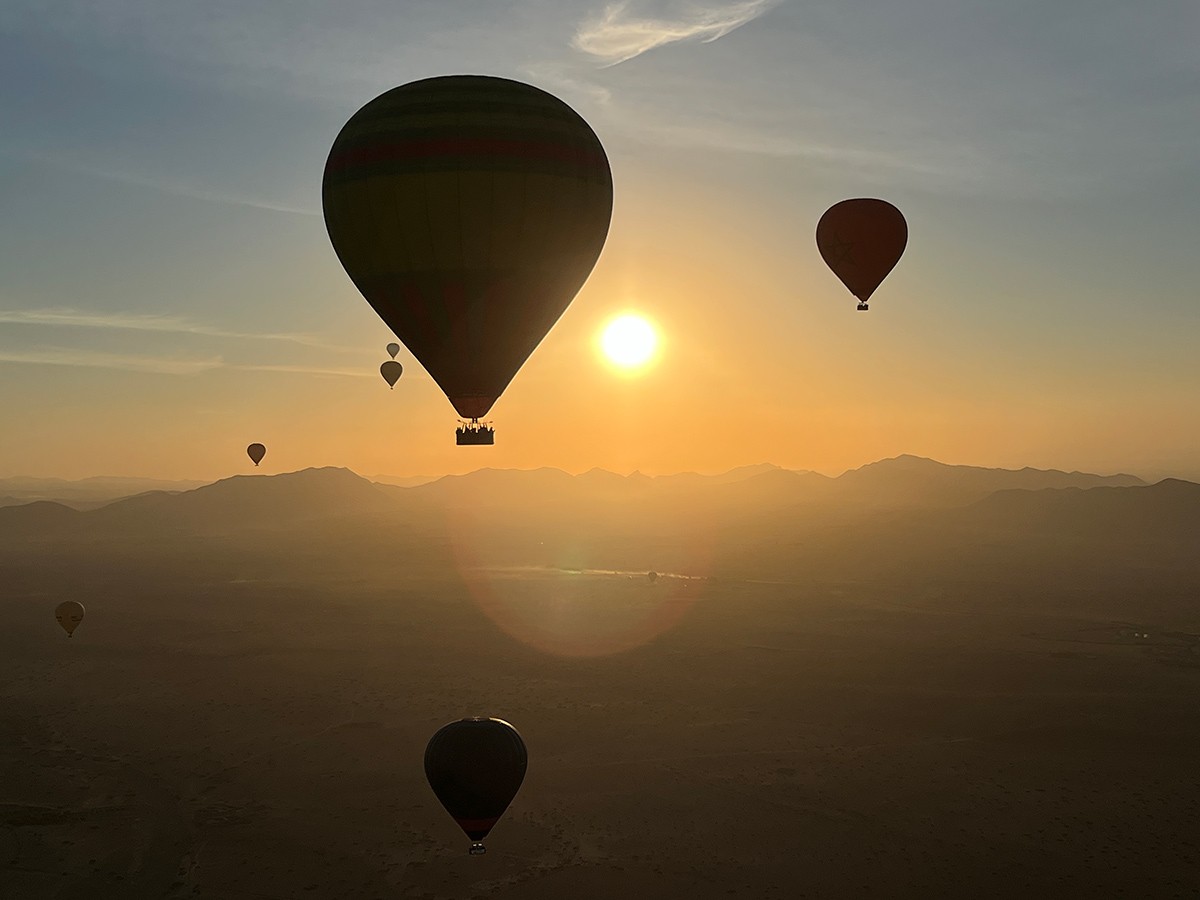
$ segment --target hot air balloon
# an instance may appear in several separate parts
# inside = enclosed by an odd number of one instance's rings
[[[828,209],[822,216],[816,229],[816,241],[820,254],[828,266],[859,301],[858,310],[867,310],[869,298],[898,262],[906,247],[908,235],[907,223],[902,213],[893,204],[877,199],[860,198],[841,201]]]
[[[394,360],[400,349],[400,345],[393,342],[386,345],[386,351],[390,358]]]
[[[394,386],[402,375],[403,369],[401,363],[394,360],[388,360],[383,363],[380,368],[381,373],[384,379],[388,384],[390,388],[394,388]]]
[[[260,443],[252,443],[247,448],[247,454],[254,464],[257,467],[266,454],[266,449],[264,445]]]
[[[613,198],[611,172],[602,144],[587,123],[559,98],[524,83],[490,76],[458,75],[425,79],[399,86],[370,101],[350,118],[333,143],[322,178],[324,217],[332,245],[352,281],[389,328],[428,371],[466,423],[457,432],[459,444],[493,443],[494,430],[480,423],[534,349],[566,309],[591,272],[607,237]]]
[[[647,573],[648,580],[652,583],[656,582],[659,576],[657,572],[652,570]]]
[[[528,762],[526,746],[516,729],[508,722],[495,718],[477,717],[464,719],[444,725],[430,740],[425,751],[424,766],[428,782],[441,803],[472,841],[469,854],[476,855],[487,852],[482,842],[510,804],[523,782]]]
[[[76,601],[65,601],[56,606],[55,617],[57,621],[70,637],[81,622],[85,612],[84,606]]]

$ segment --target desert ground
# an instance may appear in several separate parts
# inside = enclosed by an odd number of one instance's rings
[[[81,552],[66,559],[4,557],[0,668],[0,896],[15,898],[336,898],[887,897],[1193,897],[1200,880],[1200,800],[1195,761],[1200,739],[1200,643],[1181,627],[1196,599],[1189,586],[1140,598],[1137,581],[1049,584],[1036,573],[962,580],[944,572],[833,581],[801,576],[771,582],[667,572],[652,585],[643,572],[465,565],[451,554],[376,559],[277,551],[213,558],[198,549],[155,561]],[[425,741],[444,722],[467,715],[495,715],[513,722],[528,743],[531,764],[524,786],[478,858],[426,786],[421,765]],[[54,625],[51,609],[68,596],[87,603],[87,618],[71,640]]]

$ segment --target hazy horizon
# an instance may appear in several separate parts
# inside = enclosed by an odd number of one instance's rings
[[[309,469],[332,468],[346,469],[368,480],[379,478],[414,479],[435,479],[493,469],[507,471],[535,471],[539,469],[554,469],[573,476],[600,471],[627,477],[639,474],[653,478],[680,475],[718,476],[742,469],[769,467],[796,472],[811,472],[832,478],[878,463],[907,458],[929,461],[943,466],[1018,471],[1025,468],[1068,473],[1086,473],[1104,476],[1131,475],[1152,483],[1168,477],[1200,482],[1200,470],[1193,472],[1149,469],[1148,473],[1129,467],[1098,471],[1066,466],[988,465],[971,462],[948,461],[913,453],[903,452],[870,460],[842,469],[822,469],[786,466],[764,460],[706,469],[682,469],[670,471],[650,471],[636,468],[621,470],[598,465],[574,469],[548,463],[540,465],[514,466],[489,465],[486,460],[477,460],[479,465],[442,472],[363,472],[351,466],[334,463],[307,465],[292,469],[276,469],[270,465],[270,456],[258,468],[247,462],[243,469],[206,477],[184,474],[174,477],[152,476],[128,472],[97,472],[92,474],[69,477],[58,474],[21,472],[0,473],[0,480],[22,478],[73,481],[104,478],[155,481],[167,483],[211,482],[238,475],[272,475],[293,473]]]

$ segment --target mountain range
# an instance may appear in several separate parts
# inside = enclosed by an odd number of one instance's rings
[[[7,556],[38,550],[62,554],[88,547],[128,554],[202,553],[211,546],[319,556],[385,554],[396,560],[409,553],[427,562],[465,552],[473,563],[686,571],[729,575],[852,572],[931,558],[967,560],[1002,547],[1013,560],[1070,555],[1077,565],[1080,546],[1103,568],[1135,555],[1168,556],[1172,567],[1200,557],[1200,485],[1171,478],[1149,486],[1134,476],[952,466],[911,455],[869,464],[836,478],[767,465],[747,467],[719,475],[623,476],[597,469],[575,476],[555,469],[519,470],[485,469],[408,486],[375,483],[343,468],[312,469],[271,476],[237,476],[186,490],[152,490],[82,509],[46,499],[0,508],[0,552]]]

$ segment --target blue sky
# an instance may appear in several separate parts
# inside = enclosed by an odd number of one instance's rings
[[[488,464],[709,470],[763,460],[831,471],[907,450],[961,462],[1200,474],[1197,254],[1200,223],[1200,5],[1193,2],[756,2],[217,2],[213,3],[6,1],[0,9],[0,400],[10,424],[0,445],[0,474],[134,473],[206,477],[227,471],[227,449],[263,422],[294,447],[293,465],[339,463],[367,472],[459,471],[477,466],[444,440],[449,406],[409,357],[403,387],[381,409],[376,356],[391,337],[336,264],[319,213],[320,174],[331,140],[354,109],[390,86],[438,73],[480,72],[522,79],[558,94],[586,117],[605,143],[617,178],[613,232],[595,275],[495,411],[512,430],[616,404],[635,422],[617,443],[597,429],[580,442],[511,440]],[[814,222],[828,204],[854,195],[886,196],[909,216],[911,246],[865,322],[855,316],[812,248]],[[657,320],[664,334],[663,372],[635,387],[612,384],[581,350],[605,315],[632,304]],[[654,428],[662,407],[747,431],[747,440],[682,456]],[[402,417],[413,453],[366,445],[346,418]],[[755,436],[752,415],[792,420],[785,447]],[[303,441],[309,428],[347,432],[345,445]]]

